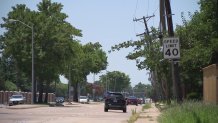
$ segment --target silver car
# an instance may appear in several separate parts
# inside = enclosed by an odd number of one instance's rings
[[[79,102],[82,103],[87,103],[88,105],[89,101],[89,98],[86,96],[80,96],[79,98]]]
[[[26,99],[23,95],[19,94],[15,94],[17,95],[12,95],[9,99],[9,106],[11,106],[17,104],[23,104],[24,103]]]

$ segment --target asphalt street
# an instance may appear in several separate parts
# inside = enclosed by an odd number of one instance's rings
[[[1,106],[0,111],[0,123],[127,123],[127,121],[131,115],[132,114],[132,110],[137,109],[135,110],[139,111],[143,108],[142,107],[141,105],[137,106],[133,105],[128,105],[127,108],[127,113],[123,113],[122,110],[109,110],[108,112],[104,112],[104,105],[103,103],[99,103],[83,104],[75,103],[70,105],[66,104],[65,105],[65,106],[56,107],[52,107],[40,105],[19,105],[10,107],[8,106]]]

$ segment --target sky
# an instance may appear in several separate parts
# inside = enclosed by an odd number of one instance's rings
[[[52,2],[57,2],[62,4],[63,8],[62,12],[66,13],[68,16],[67,21],[71,23],[75,27],[82,30],[83,37],[78,38],[83,45],[89,42],[98,42],[102,45],[102,49],[107,53],[108,59],[108,65],[107,70],[102,70],[99,74],[95,75],[91,74],[87,77],[89,83],[98,80],[99,80],[99,76],[106,73],[106,71],[119,71],[124,73],[130,77],[132,87],[140,82],[144,84],[150,84],[149,77],[149,71],[143,70],[138,70],[136,66],[136,62],[131,60],[127,60],[125,56],[134,49],[130,48],[126,49],[121,49],[120,51],[109,53],[108,52],[111,48],[111,46],[130,40],[137,40],[141,39],[135,35],[144,33],[144,24],[140,22],[133,22],[133,18],[142,18],[143,16],[147,16],[156,15],[148,21],[148,26],[158,28],[159,24],[159,0],[52,0]],[[194,12],[199,9],[199,5],[196,3],[200,0],[171,0],[171,7],[173,15],[174,28],[176,24],[182,25],[181,12],[185,12],[185,15],[188,15],[188,12]],[[7,17],[7,13],[12,10],[11,7],[17,4],[26,4],[26,6],[32,10],[37,10],[37,4],[42,0],[0,0],[0,23],[3,23],[2,17]],[[68,81],[61,76],[61,80],[66,83]],[[5,30],[2,28],[0,28],[0,34],[2,34]]]

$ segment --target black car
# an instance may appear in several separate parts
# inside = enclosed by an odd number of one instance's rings
[[[114,92],[108,92],[105,98],[105,102],[104,109],[105,112],[108,112],[109,109],[114,110],[123,110],[123,112],[126,112],[127,111],[126,100],[124,96],[123,97],[122,93]]]

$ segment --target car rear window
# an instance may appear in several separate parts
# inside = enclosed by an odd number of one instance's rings
[[[137,99],[137,98],[133,96],[131,96],[127,98],[131,99]]]
[[[112,93],[108,96],[115,98],[113,97],[119,98],[123,98],[123,95],[118,93]]]
[[[80,96],[80,99],[87,99],[87,97],[85,96]]]
[[[20,95],[14,95],[11,97],[16,98],[22,98],[22,96]]]

